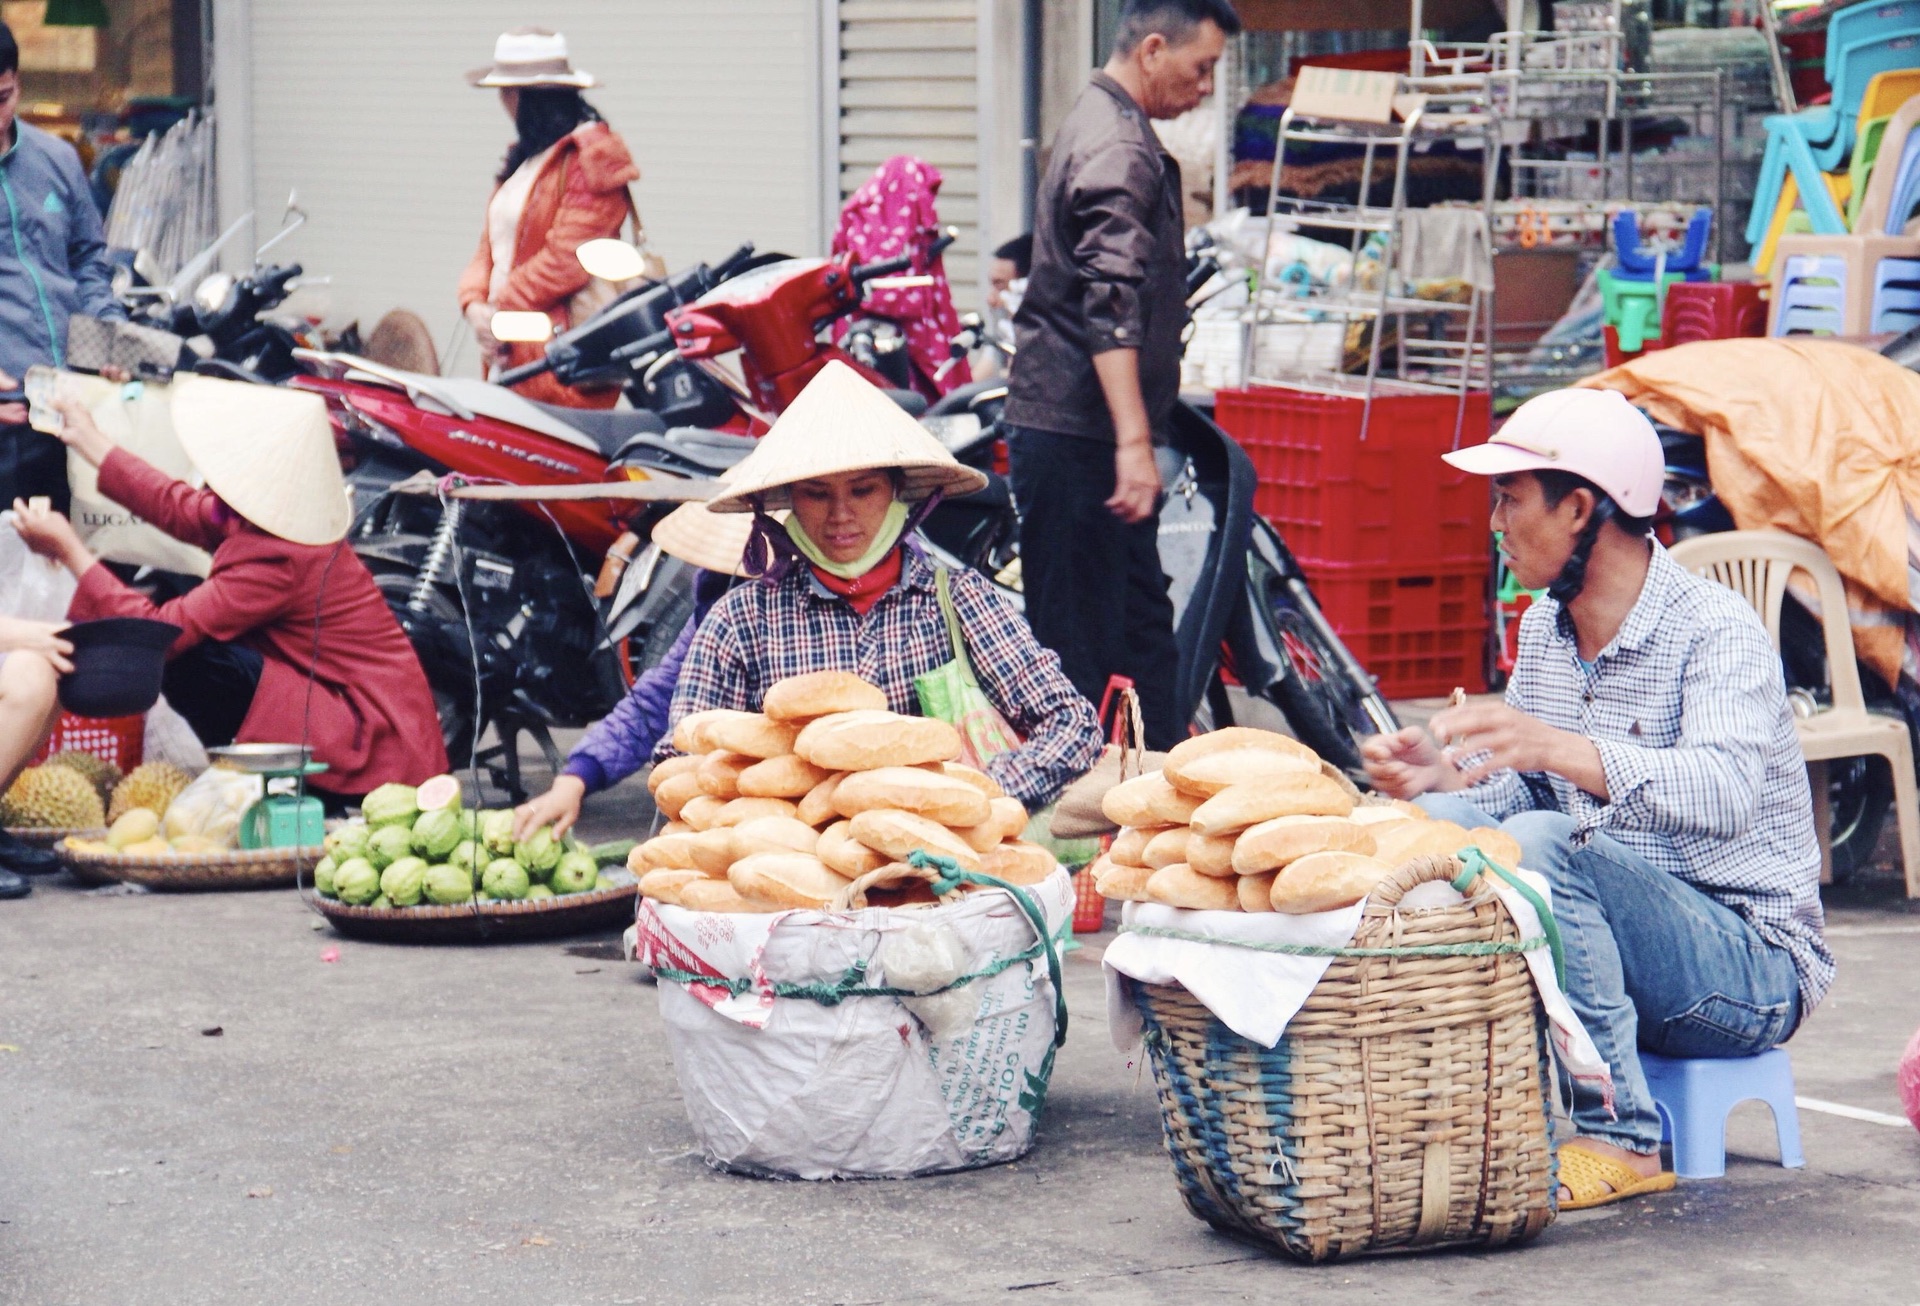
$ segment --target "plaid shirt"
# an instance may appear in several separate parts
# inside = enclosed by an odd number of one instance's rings
[[[1732,591],[1685,571],[1656,543],[1643,591],[1617,635],[1588,670],[1579,661],[1571,622],[1552,598],[1541,598],[1522,618],[1517,665],[1506,692],[1507,704],[1550,725],[1589,737],[1600,752],[1611,798],[1604,803],[1557,775],[1500,772],[1462,795],[1501,819],[1535,807],[1573,815],[1582,834],[1602,830],[1661,869],[1707,893],[1742,916],[1764,940],[1789,952],[1798,971],[1803,1013],[1811,1011],[1832,983],[1836,965],[1823,939],[1823,914],[1818,892],[1820,862],[1806,769],[1786,697],[1780,661],[1754,611]]]
[[[758,710],[768,687],[785,678],[818,670],[850,670],[883,688],[895,712],[919,715],[914,679],[952,660],[953,650],[937,597],[934,568],[916,548],[906,549],[901,580],[862,617],[799,564],[779,585],[745,584],[722,598],[699,628],[687,656],[669,715],[675,724],[688,713],[714,708]],[[965,570],[950,573],[950,590],[974,670],[987,697],[1026,740],[1017,750],[987,760],[987,769],[1006,792],[1033,808],[1043,807],[1098,760],[1102,744],[1096,713],[1061,672],[1058,655],[1037,643],[1023,617],[995,593],[986,579]],[[655,753],[658,759],[672,754],[670,739]]]

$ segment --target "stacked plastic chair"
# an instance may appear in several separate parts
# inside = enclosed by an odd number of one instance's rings
[[[1660,347],[1663,306],[1670,289],[1680,283],[1713,281],[1716,269],[1705,261],[1712,230],[1713,210],[1703,206],[1693,213],[1678,250],[1654,250],[1641,242],[1638,212],[1623,209],[1613,217],[1614,267],[1598,272],[1609,366],[1648,349]]]
[[[1839,235],[1848,229],[1840,204],[1846,202],[1851,183],[1848,174],[1828,177],[1853,154],[1862,125],[1887,116],[1920,89],[1920,0],[1889,0],[1841,9],[1828,21],[1826,75],[1832,91],[1829,103],[1765,119],[1768,140],[1746,233],[1756,266],[1767,266],[1771,241],[1784,228],[1783,208],[1790,178],[1813,234]]]

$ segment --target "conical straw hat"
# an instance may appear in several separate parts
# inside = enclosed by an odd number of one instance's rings
[[[985,474],[960,464],[937,440],[887,396],[843,362],[830,361],[777,420],[752,453],[731,470],[731,492],[707,503],[714,513],[751,512],[751,497],[758,496],[766,507],[791,507],[787,487],[798,481],[868,469],[899,469],[905,476],[904,499],[919,500],[939,489],[950,495],[974,494],[988,484]]]
[[[752,528],[752,517],[738,512],[719,514],[710,511],[706,503],[690,502],[679,507],[655,524],[651,539],[663,552],[699,568],[744,578],[743,556]],[[723,482],[731,482],[734,468],[716,478]],[[786,512],[775,512],[774,518],[784,520]]]
[[[193,376],[176,382],[172,399],[172,421],[181,446],[216,494],[244,519],[272,535],[301,545],[326,545],[343,539],[351,523],[352,514],[324,401],[310,392]]]

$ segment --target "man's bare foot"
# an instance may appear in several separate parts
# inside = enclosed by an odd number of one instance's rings
[[[1657,1150],[1650,1154],[1639,1154],[1597,1138],[1581,1135],[1576,1138],[1582,1147],[1600,1156],[1619,1162],[1642,1178],[1651,1178],[1661,1173],[1660,1155]],[[1558,1202],[1564,1203],[1572,1199],[1572,1194],[1566,1186],[1559,1187]]]

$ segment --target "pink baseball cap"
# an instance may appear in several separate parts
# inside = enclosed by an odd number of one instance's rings
[[[1581,476],[1608,494],[1625,514],[1638,518],[1653,517],[1659,505],[1665,478],[1665,456],[1657,433],[1648,418],[1617,391],[1580,388],[1543,393],[1522,404],[1487,443],[1442,455],[1445,462],[1467,473],[1492,477],[1526,471],[1557,470]]]

